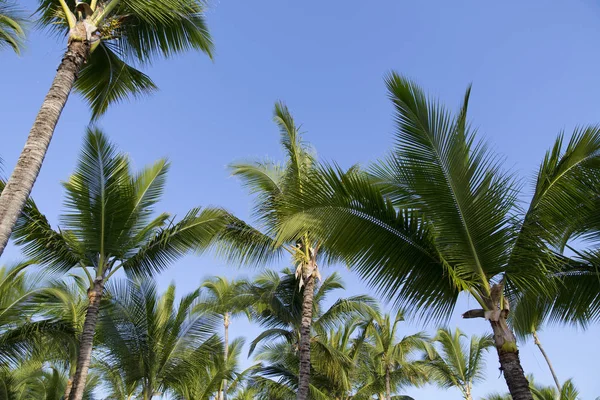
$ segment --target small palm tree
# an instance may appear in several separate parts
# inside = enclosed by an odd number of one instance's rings
[[[262,365],[253,378],[258,386],[271,398],[291,399],[296,398],[300,383],[300,352],[304,297],[298,283],[299,277],[291,270],[285,269],[281,275],[273,271],[266,271],[255,279],[252,290],[256,299],[253,309],[253,318],[266,329],[252,341],[250,347],[251,354],[258,348],[256,358]],[[349,345],[352,334],[358,325],[355,319],[366,320],[377,311],[377,306],[373,299],[367,296],[355,296],[336,300],[329,308],[325,309],[324,305],[332,291],[344,288],[338,273],[334,273],[316,285],[312,313],[310,345],[311,357],[309,393],[312,398],[323,398],[327,396],[346,395],[352,388],[350,374],[353,367],[353,358],[355,353]]]
[[[241,280],[228,281],[225,277],[215,277],[202,283],[201,288],[201,299],[195,311],[204,312],[209,311],[217,314],[223,319],[224,331],[224,359],[228,361],[229,345],[229,327],[231,323],[231,319],[239,315],[244,314],[249,315],[249,308],[252,303],[252,297],[249,291],[248,282]],[[227,380],[224,380],[222,390],[219,390],[216,400],[227,400]]]
[[[18,54],[20,53],[21,43],[24,37],[23,22],[24,22],[21,10],[17,8],[13,2],[8,0],[0,0],[0,49],[5,46],[9,46]]]
[[[118,151],[98,129],[88,129],[76,171],[65,185],[67,211],[62,217],[63,228],[54,230],[32,200],[29,201],[15,229],[16,244],[23,245],[23,252],[38,260],[48,268],[62,270],[81,268],[88,281],[88,304],[79,347],[77,363],[70,400],[81,400],[91,360],[94,335],[105,284],[114,273],[121,270],[131,276],[144,277],[167,268],[173,261],[192,250],[208,247],[216,234],[223,228],[225,221],[223,212],[216,209],[193,209],[177,223],[166,212],[154,217],[152,212],[164,189],[168,164],[164,159],[135,174],[131,172],[129,159]]]
[[[210,316],[191,315],[199,295],[198,291],[183,296],[176,307],[176,294],[174,285],[170,285],[164,294],[159,296],[154,281],[145,280],[140,282],[132,281],[114,283],[108,290],[110,294],[110,303],[107,310],[100,318],[99,330],[101,346],[98,358],[104,363],[122,372],[126,386],[138,389],[143,400],[150,400],[156,395],[173,389],[184,376],[194,376],[188,370],[202,369],[210,360],[209,355],[220,346],[214,335],[214,318]]]
[[[186,374],[184,379],[179,379],[174,383],[172,391],[176,399],[181,400],[207,399],[211,398],[217,399],[224,394],[224,390],[223,381],[227,380],[231,383],[227,387],[228,395],[234,394],[250,373],[254,370],[254,366],[242,371],[240,369],[240,355],[245,341],[241,338],[237,338],[231,341],[227,360],[224,356],[222,343],[217,343],[212,353],[207,355],[202,363],[192,367],[193,373]]]
[[[90,104],[93,118],[100,116],[112,104],[130,97],[136,97],[153,91],[157,88],[149,77],[131,65],[136,64],[146,65],[158,57],[169,57],[187,50],[199,50],[211,56],[213,47],[210,35],[203,16],[204,2],[200,0],[155,0],[143,1],[109,0],[38,0],[39,23],[67,39],[66,50],[47,95],[38,113],[23,150],[0,198],[0,255],[2,254],[17,220],[35,183],[61,113],[73,88],[83,95]],[[5,26],[6,20],[0,20],[0,29]]]
[[[507,295],[512,298],[527,291],[550,302],[557,285],[553,277],[563,269],[571,269],[560,276],[565,279],[578,269],[554,252],[564,244],[565,228],[578,233],[585,225],[575,215],[595,204],[600,156],[600,127],[577,129],[566,147],[561,134],[543,162],[538,173],[533,198],[525,212],[517,205],[517,188],[512,175],[502,171],[497,157],[489,152],[484,144],[476,142],[475,132],[467,121],[469,90],[457,115],[452,115],[435,100],[429,100],[418,85],[394,73],[387,78],[388,91],[396,111],[397,132],[395,149],[388,158],[374,166],[368,174],[354,170],[345,173],[337,168],[326,168],[303,187],[302,193],[286,196],[286,204],[281,206],[287,219],[280,225],[280,241],[301,237],[306,226],[311,226],[311,235],[318,236],[329,252],[343,257],[348,265],[402,307],[418,311],[423,318],[448,319],[460,293],[464,292],[473,297],[482,308],[465,312],[463,318],[481,318],[488,321],[493,332],[501,368],[511,394],[517,400],[532,400],[527,380],[520,363],[515,335],[507,323],[510,307]],[[586,295],[598,296],[591,290],[585,290]]]
[[[491,336],[472,336],[467,346],[461,340],[467,336],[457,328],[454,333],[446,329],[439,329],[433,343],[426,346],[427,352],[426,361],[431,380],[444,388],[456,387],[460,390],[465,400],[472,400],[472,388],[475,383],[484,379],[483,369],[485,368],[484,355],[494,344]]]
[[[251,343],[249,353],[252,354],[256,346],[267,340],[271,343],[280,340],[288,343],[295,352],[301,354],[303,319],[304,296],[298,282],[299,278],[292,270],[284,269],[281,275],[274,271],[268,270],[258,276],[253,283],[253,289],[255,300],[252,318],[265,328]],[[338,273],[333,273],[316,286],[311,316],[311,337],[318,336],[326,337],[329,329],[344,323],[358,316],[368,319],[378,308],[374,299],[365,295],[353,296],[336,300],[328,309],[324,309],[324,303],[333,290],[345,288]]]
[[[404,387],[409,385],[413,386],[424,383],[427,378],[425,363],[414,359],[415,353],[425,347],[426,335],[419,333],[398,338],[398,323],[404,320],[403,312],[399,311],[393,317],[388,314],[383,315],[377,314],[364,324],[363,331],[365,346],[362,350],[365,354],[359,362],[363,364],[360,368],[366,368],[367,372],[364,376],[356,395],[358,399],[362,398],[366,395],[383,395],[386,400],[391,400],[394,394]]]

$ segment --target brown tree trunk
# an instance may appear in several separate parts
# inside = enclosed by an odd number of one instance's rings
[[[224,316],[224,362],[227,363],[228,357],[229,346],[228,339],[228,328],[230,324],[230,313],[226,312]],[[225,379],[223,383],[223,389],[222,400],[227,400],[228,381]]]
[[[544,357],[549,368],[559,393],[562,391],[561,386],[550,360],[547,354],[541,344],[537,335],[537,333],[534,329],[533,334],[534,342],[538,347],[543,356]]]
[[[309,396],[310,368],[311,370],[310,355],[311,327],[312,323],[313,301],[315,285],[315,280],[314,273],[316,269],[316,263],[313,261],[307,265],[303,269],[304,288],[303,292],[302,313],[300,332],[299,359],[300,357],[299,382],[297,396],[297,400],[308,400]]]
[[[73,384],[69,400],[82,400],[90,364],[93,345],[94,336],[99,313],[99,308],[103,293],[104,285],[104,280],[100,277],[94,281],[94,285],[88,292],[89,301],[81,337],[78,357],[75,374],[73,380]]]
[[[500,368],[503,374],[513,400],[533,400],[528,381],[521,366],[515,336],[508,326],[504,317],[500,316],[497,321],[490,320],[494,335],[494,340],[499,357],[500,364]]]
[[[386,400],[391,400],[391,382],[390,371],[389,366],[386,366],[385,376],[386,396]]]
[[[52,84],[36,117],[28,138],[15,167],[0,197],[0,255],[3,253],[15,224],[31,192],[40,170],[56,126],[74,83],[80,70],[87,59],[90,48],[88,42],[71,41],[58,68]]]

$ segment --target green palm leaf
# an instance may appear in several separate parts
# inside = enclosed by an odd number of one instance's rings
[[[19,8],[12,1],[6,0],[0,0],[0,49],[5,46],[12,48],[18,55],[20,52],[25,34],[23,28],[24,20],[23,11]]]

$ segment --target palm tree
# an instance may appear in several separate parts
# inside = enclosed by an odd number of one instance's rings
[[[48,93],[38,113],[23,150],[0,198],[0,255],[2,254],[17,220],[35,183],[61,113],[73,86],[90,103],[93,118],[100,116],[110,104],[149,93],[157,88],[149,77],[125,61],[146,65],[158,57],[168,57],[190,49],[201,51],[211,56],[213,47],[210,35],[203,16],[204,2],[200,0],[155,0],[136,2],[121,0],[39,0],[40,24],[59,34],[67,37],[67,48]]]
[[[130,276],[147,276],[166,268],[175,260],[192,250],[207,247],[214,236],[223,228],[225,221],[222,211],[215,209],[192,209],[177,223],[166,212],[153,217],[153,209],[163,192],[168,165],[165,160],[161,160],[136,174],[131,173],[130,162],[126,156],[118,152],[113,144],[109,143],[104,134],[96,129],[88,129],[76,171],[65,184],[67,212],[62,215],[62,228],[54,230],[32,200],[28,202],[15,228],[16,243],[23,246],[24,253],[36,259],[49,268],[63,270],[81,268],[89,281],[88,304],[79,347],[77,363],[70,400],[81,400],[91,359],[94,335],[101,301],[106,281],[117,271],[123,270]]]
[[[283,399],[295,398],[299,390],[300,382],[301,334],[302,330],[304,297],[298,283],[299,278],[293,270],[285,269],[281,275],[273,271],[266,271],[255,279],[252,290],[256,299],[252,310],[253,318],[266,329],[252,341],[250,347],[250,355],[260,345],[256,359],[264,363],[253,379],[270,398]],[[312,315],[310,344],[311,358],[311,380],[309,384],[309,391],[311,398],[323,398],[327,396],[349,392],[352,387],[350,372],[353,367],[353,352],[348,345],[352,335],[357,326],[356,319],[366,320],[377,311],[377,306],[373,299],[367,296],[355,296],[336,300],[328,309],[324,308],[328,296],[336,289],[343,289],[343,284],[338,274],[334,273],[318,284],[315,289]]]
[[[463,313],[464,318],[485,318],[491,325],[502,371],[514,400],[532,400],[529,385],[520,363],[516,339],[506,320],[509,313],[509,302],[505,296],[528,291],[543,298],[553,293],[551,276],[563,263],[553,250],[562,243],[565,228],[573,225],[568,219],[597,198],[591,188],[598,188],[596,168],[600,153],[600,129],[596,127],[576,130],[569,144],[563,149],[561,136],[540,167],[533,197],[525,212],[516,203],[517,191],[513,176],[502,171],[498,158],[490,153],[484,144],[475,141],[475,132],[467,122],[468,90],[458,115],[453,116],[434,100],[428,100],[421,87],[394,73],[387,78],[388,90],[396,111],[397,132],[395,149],[389,157],[372,168],[370,176],[354,169],[346,173],[337,168],[326,168],[303,187],[303,193],[286,197],[286,220],[280,227],[280,241],[301,237],[304,227],[311,226],[311,235],[317,235],[330,252],[344,258],[348,265],[400,306],[419,311],[423,318],[448,319],[460,292],[465,292],[474,298],[481,308]]]
[[[471,336],[468,347],[461,340],[467,336],[457,328],[454,333],[446,329],[439,329],[433,343],[427,346],[427,353],[426,360],[431,379],[440,386],[446,388],[457,387],[461,392],[465,400],[472,400],[472,385],[484,379],[483,370],[485,366],[484,357],[485,352],[495,344],[491,336]],[[436,343],[440,349],[436,348]]]
[[[237,338],[230,342],[230,347],[227,360],[224,358],[223,345],[219,342],[212,353],[207,355],[202,363],[192,367],[194,372],[187,375],[184,379],[180,379],[175,383],[172,391],[176,399],[181,400],[210,399],[209,398],[217,399],[224,393],[223,381],[230,379],[231,384],[227,388],[228,394],[231,395],[237,392],[238,387],[244,383],[247,377],[256,367],[252,366],[245,370],[240,371],[240,355],[245,341],[241,338]]]
[[[0,0],[0,49],[5,46],[10,46],[18,55],[20,52],[22,38],[24,38],[23,21],[22,11],[16,7],[12,1],[6,0]]]
[[[242,221],[233,219],[222,237],[222,253],[231,260],[263,265],[276,258],[283,252],[289,252],[295,265],[299,285],[302,289],[303,299],[299,349],[300,377],[297,400],[304,400],[308,398],[310,371],[310,341],[314,291],[316,282],[320,277],[318,264],[321,254],[322,247],[318,239],[308,235],[308,228],[294,240],[280,243],[275,241],[281,217],[280,203],[289,193],[302,191],[302,187],[310,180],[315,170],[316,161],[307,144],[302,141],[302,136],[287,107],[282,102],[275,103],[274,120],[280,129],[281,144],[286,154],[285,164],[280,164],[270,161],[239,162],[231,166],[232,173],[241,179],[252,194],[256,194],[254,213],[260,225],[260,229],[253,228]]]
[[[252,310],[253,314],[252,318],[257,321],[259,325],[265,328],[251,343],[249,353],[252,354],[257,346],[267,340],[271,343],[275,341],[282,341],[288,343],[301,358],[302,330],[304,323],[304,296],[302,292],[306,287],[300,288],[298,282],[300,278],[292,270],[284,269],[281,275],[274,271],[268,270],[256,277],[252,287],[253,295],[256,299]],[[343,283],[338,273],[333,273],[317,285],[314,293],[310,323],[311,329],[311,337],[320,336],[326,337],[329,329],[342,325],[356,317],[367,319],[377,311],[378,307],[374,299],[365,295],[353,296],[336,300],[329,308],[325,309],[325,302],[333,290],[344,289]]]
[[[248,290],[248,282],[241,280],[228,281],[225,277],[215,277],[202,283],[201,288],[201,295],[203,291],[207,294],[202,297],[197,309],[199,311],[210,311],[222,317],[224,329],[224,360],[228,360],[229,346],[229,327],[231,319],[241,314],[245,314],[249,316],[248,310],[252,303],[252,297]],[[222,390],[220,389],[216,400],[227,400],[227,380],[224,380]]]
[[[107,311],[100,318],[99,330],[101,346],[100,353],[97,357],[102,363],[122,372],[124,382],[129,388],[140,388],[141,399],[151,400],[154,396],[173,389],[184,376],[196,377],[189,371],[204,368],[219,343],[214,336],[214,318],[210,316],[193,315],[192,311],[200,294],[196,291],[182,297],[177,307],[175,285],[170,285],[164,294],[159,297],[155,282],[148,280],[113,283],[109,289],[110,301]]]
[[[391,400],[398,390],[407,385],[417,385],[425,382],[427,378],[425,364],[411,357],[419,350],[424,348],[427,337],[421,333],[410,335],[398,340],[398,323],[404,320],[403,312],[399,311],[395,316],[375,314],[364,326],[362,334],[366,343],[364,350],[365,355],[360,362],[367,372],[363,378],[360,387],[355,395],[359,399],[366,395],[370,396],[383,394],[386,400]]]

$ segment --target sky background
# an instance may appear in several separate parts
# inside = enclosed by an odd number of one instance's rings
[[[284,99],[322,160],[335,161],[346,167],[358,162],[364,165],[384,155],[392,144],[392,111],[382,79],[392,69],[412,78],[450,107],[458,107],[467,84],[473,83],[469,117],[493,150],[505,158],[505,166],[522,177],[524,201],[530,196],[534,172],[559,131],[571,132],[575,126],[600,123],[600,3],[590,0],[554,1],[406,1],[398,0],[360,1],[210,0],[207,18],[216,46],[214,62],[202,54],[190,53],[168,60],[158,61],[145,70],[161,89],[155,95],[112,107],[98,124],[122,150],[129,153],[136,168],[166,156],[172,163],[165,196],[157,209],[180,215],[196,205],[222,205],[245,219],[249,216],[252,200],[228,172],[227,165],[234,160],[269,157],[282,158],[277,130],[271,119],[274,101]],[[6,174],[12,169],[63,53],[66,43],[46,33],[33,31],[21,58],[8,51],[0,53],[0,151]],[[90,113],[78,95],[73,95],[65,108],[33,193],[40,207],[55,225],[63,200],[60,182],[67,179],[74,167]],[[600,394],[598,370],[600,328],[596,325],[585,332],[570,327],[547,327],[539,334],[561,380],[573,377],[583,399],[593,399]],[[258,271],[238,269],[210,256],[188,256],[157,278],[162,288],[174,280],[180,294],[194,290],[204,277],[212,275],[251,276]],[[553,382],[540,354],[530,341],[520,344],[523,368],[544,384]],[[494,351],[487,356],[487,379],[474,388],[475,399],[493,391],[507,391]],[[471,334],[487,333],[489,325],[482,320],[460,320],[459,315],[474,304],[463,298],[449,324]],[[460,399],[458,390],[443,391],[429,386],[405,391],[417,400]],[[343,273],[347,288],[339,297],[370,292],[352,273],[336,266],[322,269],[324,276],[337,269]],[[230,336],[244,335],[251,340],[260,330],[239,319],[232,324]],[[405,322],[400,333],[411,334],[424,329],[432,334],[435,327]],[[19,251],[12,246],[3,256],[2,263],[19,259]],[[23,6],[33,11],[36,1],[24,0]]]

